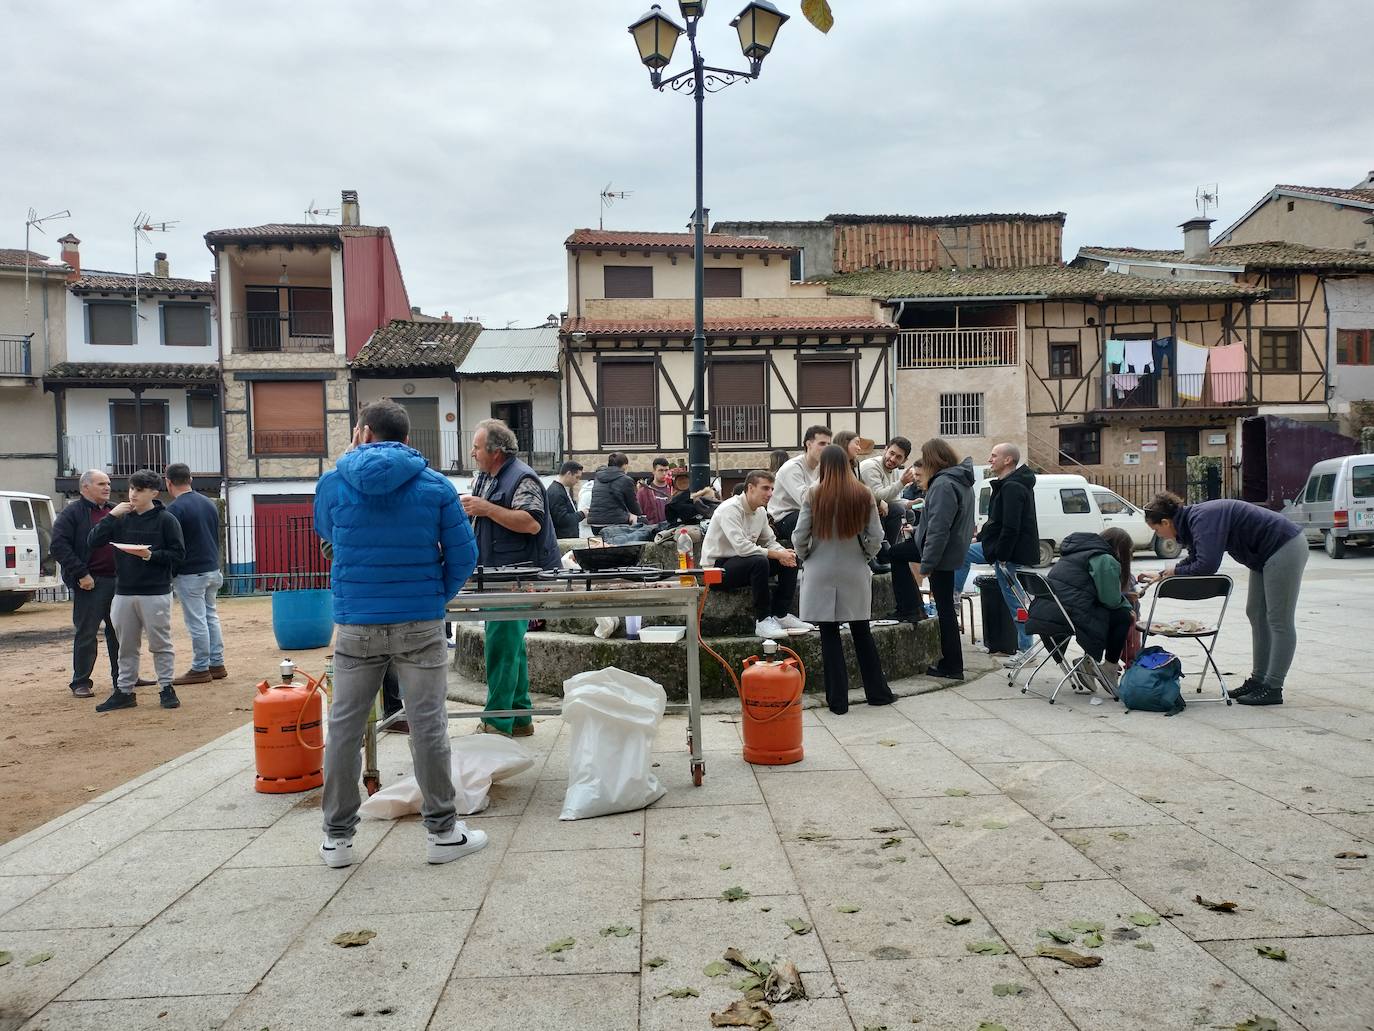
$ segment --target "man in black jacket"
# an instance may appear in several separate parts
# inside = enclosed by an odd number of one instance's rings
[[[577,507],[576,500],[571,492],[577,488],[584,468],[579,462],[567,461],[562,464],[558,475],[547,489],[549,511],[558,539],[577,539],[580,535],[580,524],[584,514]]]
[[[634,482],[626,471],[629,464],[628,456],[619,452],[608,455],[607,466],[597,470],[594,476],[588,518],[593,534],[600,536],[609,543],[633,533],[643,514],[637,502]]]
[[[116,588],[110,614],[120,641],[119,676],[111,696],[97,706],[95,711],[104,712],[135,706],[141,641],[146,630],[160,688],[160,706],[174,710],[179,704],[172,682],[175,675],[171,631],[172,580],[184,558],[185,548],[180,523],[157,500],[163,481],[158,473],[144,469],[129,476],[128,501],[118,505],[90,531],[89,544],[92,549],[108,544],[115,545]]]
[[[61,577],[73,596],[73,673],[70,688],[76,698],[89,698],[94,696],[92,673],[98,653],[99,628],[102,622],[111,672],[111,684],[117,683],[119,650],[117,636],[109,615],[116,585],[113,548],[109,544],[92,551],[88,542],[92,527],[110,514],[110,479],[105,472],[93,469],[83,473],[79,483],[80,497],[63,508],[53,523],[51,551],[61,566]]]
[[[1008,665],[1017,665],[1027,657],[1034,641],[1015,617],[1021,605],[1012,587],[1016,572],[1021,566],[1035,566],[1039,561],[1039,540],[1034,491],[1036,480],[1035,474],[1021,462],[1020,449],[1010,442],[995,445],[989,457],[988,476],[991,481],[991,495],[987,519],[970,549],[964,565],[956,576],[956,589],[961,594],[971,565],[975,563],[991,563],[1017,631],[1018,653],[1008,660]]]

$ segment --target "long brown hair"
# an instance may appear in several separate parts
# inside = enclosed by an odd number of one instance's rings
[[[1123,591],[1129,589],[1132,583],[1131,565],[1134,548],[1134,543],[1129,533],[1121,527],[1109,527],[1101,532],[1100,536],[1111,546],[1113,554],[1121,567],[1121,583]]]
[[[870,512],[875,503],[871,492],[853,475],[847,453],[843,447],[831,443],[822,450],[819,466],[819,481],[811,492],[812,532],[819,539],[837,538],[844,539],[857,536],[868,523]]]
[[[845,456],[846,463],[857,473],[857,467],[858,463],[857,459],[851,459],[848,450],[850,443],[859,437],[857,433],[853,431],[843,430],[836,434],[832,440],[832,445],[839,447]]]
[[[932,438],[923,443],[921,450],[921,474],[924,479],[927,489],[937,474],[947,468],[953,467],[959,464],[958,456],[951,446],[943,438]]]

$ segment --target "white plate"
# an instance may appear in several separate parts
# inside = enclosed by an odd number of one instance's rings
[[[140,551],[148,545],[140,545],[116,543],[112,542],[114,548],[127,552]]]
[[[809,630],[797,628],[798,629],[788,629],[787,632],[790,636],[801,636],[810,632]]]
[[[878,627],[896,626],[899,621],[892,619],[879,619],[871,621],[871,626]]]

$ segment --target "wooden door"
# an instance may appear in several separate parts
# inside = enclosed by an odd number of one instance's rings
[[[505,422],[516,436],[522,455],[522,459],[529,462],[533,444],[532,401],[515,401],[513,402],[492,402],[491,407],[491,417]]]
[[[256,590],[263,591],[298,589],[324,589],[329,587],[329,565],[321,553],[313,525],[313,497],[283,495],[270,497],[255,497],[253,527]]]
[[[442,450],[439,423],[438,398],[395,398],[399,404],[405,408],[410,420],[409,444],[424,455],[431,468],[443,469]]]
[[[166,466],[169,445],[168,436],[168,405],[166,401],[110,401],[112,450],[111,465],[114,476],[126,476],[139,469],[147,468],[161,473]]]
[[[1165,435],[1165,468],[1167,489],[1183,498],[1187,499],[1187,459],[1198,453],[1198,432],[1195,428],[1186,430],[1166,430]]]

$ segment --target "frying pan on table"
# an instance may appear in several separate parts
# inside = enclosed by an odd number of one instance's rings
[[[637,564],[647,541],[628,544],[616,545],[598,548],[583,548],[573,549],[572,553],[580,568],[586,571],[599,572]]]

